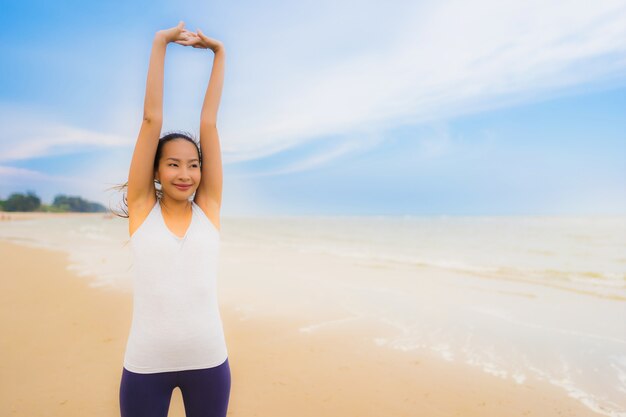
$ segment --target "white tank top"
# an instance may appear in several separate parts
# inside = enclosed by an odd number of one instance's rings
[[[220,233],[198,205],[192,201],[192,220],[184,237],[178,237],[168,229],[162,216],[160,202],[158,198],[153,208],[145,220],[130,238],[133,260],[133,317],[124,358],[124,366],[127,370],[138,373],[153,373],[214,367],[224,363],[228,355],[217,298],[217,275],[220,244]]]

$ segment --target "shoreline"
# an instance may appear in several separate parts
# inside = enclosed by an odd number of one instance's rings
[[[38,211],[30,212],[13,212],[0,210],[0,221],[12,221],[27,220],[45,218],[54,218],[76,216],[91,216],[107,218],[111,218],[112,216],[110,212],[36,212]]]
[[[297,332],[304,322],[292,317],[265,319],[242,317],[236,306],[221,303],[220,307],[229,354],[232,377],[229,415],[288,416],[403,416],[414,415],[437,416],[587,416],[598,415],[548,383],[517,384],[456,363],[449,363],[437,357],[398,351],[372,345],[367,329],[352,326],[350,334],[327,328],[310,334]],[[132,316],[132,295],[107,288],[93,288],[88,285],[90,277],[80,277],[67,269],[68,259],[64,252],[23,246],[0,240],[3,275],[0,288],[4,336],[0,342],[3,354],[0,390],[0,409],[3,415],[19,416],[42,415],[119,415],[118,397],[124,351]],[[170,407],[170,416],[184,416],[181,392],[175,389]]]

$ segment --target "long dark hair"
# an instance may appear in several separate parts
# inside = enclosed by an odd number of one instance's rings
[[[184,139],[194,144],[198,152],[198,156],[200,163],[200,167],[202,167],[202,155],[201,148],[198,141],[195,138],[193,134],[185,131],[172,131],[167,133],[159,139],[157,148],[153,164],[153,170],[157,171],[161,157],[163,145],[169,141],[176,139]],[[129,217],[128,213],[127,192],[128,182],[127,180],[124,184],[118,184],[107,189],[108,190],[113,189],[119,191],[124,191],[123,200],[121,206],[122,214],[111,209],[111,212],[120,217],[127,218]],[[157,199],[161,199],[163,195],[163,191],[157,188],[158,181],[154,179]]]

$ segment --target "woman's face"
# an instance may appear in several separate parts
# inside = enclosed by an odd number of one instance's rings
[[[193,143],[183,139],[173,139],[163,145],[162,154],[155,177],[161,184],[163,193],[169,197],[176,200],[182,200],[187,199],[195,192],[199,185],[201,178],[201,171],[197,148]]]

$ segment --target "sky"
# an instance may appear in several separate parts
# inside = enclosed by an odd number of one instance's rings
[[[15,192],[33,191],[48,205],[57,194],[75,195],[117,208],[122,194],[109,188],[126,181],[141,120],[150,50],[155,32],[184,21],[188,30],[198,30],[225,43],[226,72],[218,119],[224,174],[222,216],[327,215],[480,216],[513,215],[626,215],[626,1],[513,1],[503,0],[449,1],[230,1],[3,2],[0,29],[0,200]],[[200,112],[214,57],[211,51],[170,44],[166,50],[163,131],[182,130],[198,135]]]

